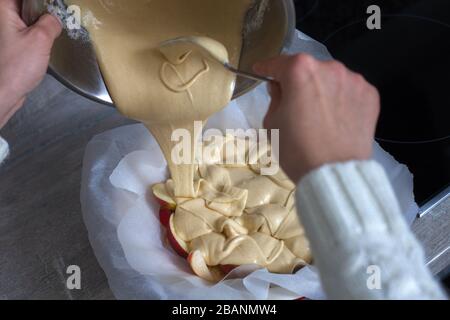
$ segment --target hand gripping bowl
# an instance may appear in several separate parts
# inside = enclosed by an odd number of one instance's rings
[[[243,33],[244,42],[239,69],[250,72],[253,64],[257,61],[266,59],[279,54],[292,43],[295,33],[295,8],[292,0],[255,0],[254,6],[250,9],[246,19],[246,27]],[[101,74],[92,45],[88,40],[71,38],[65,31],[55,43],[52,53],[49,69],[49,73],[69,88],[90,99],[107,105],[114,106]],[[48,0],[23,0],[22,17],[27,24],[31,24],[37,20],[40,15],[47,11]],[[257,86],[258,82],[250,79],[238,78],[233,98],[237,98]],[[52,2],[63,3],[62,0]]]

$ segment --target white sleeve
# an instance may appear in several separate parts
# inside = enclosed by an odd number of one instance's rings
[[[298,211],[310,242],[315,264],[319,270],[322,283],[328,298],[333,299],[445,299],[445,294],[426,266],[423,250],[402,217],[398,202],[384,170],[376,161],[354,161],[346,163],[327,165],[312,172],[300,181],[297,191],[297,201]]]
[[[7,142],[1,137],[0,138],[0,165],[8,155],[9,153],[9,147]]]

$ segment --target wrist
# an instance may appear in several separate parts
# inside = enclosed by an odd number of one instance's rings
[[[365,161],[371,159],[371,153],[364,153],[358,154],[354,151],[354,155],[347,155],[343,154],[339,155],[335,154],[332,156],[319,156],[299,157],[294,160],[286,171],[289,176],[293,182],[298,183],[307,175],[312,172],[327,165],[336,164],[341,164],[350,162],[355,161]]]
[[[321,161],[317,159],[309,157],[298,157],[293,156],[286,159],[281,164],[284,170],[291,180],[297,185],[305,176],[328,163],[339,162],[337,161]]]

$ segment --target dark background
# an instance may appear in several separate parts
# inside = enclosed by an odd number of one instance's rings
[[[376,1],[354,0],[295,0],[297,11],[297,28],[326,45],[333,56],[344,63],[350,68],[361,73],[380,90],[382,102],[382,110],[377,131],[377,141],[399,161],[408,165],[415,177],[415,192],[417,201],[421,204],[450,184],[450,48],[448,44],[450,40],[450,0],[394,0]],[[365,12],[372,3],[380,6],[382,13],[382,30],[369,30],[365,24],[369,15]]]

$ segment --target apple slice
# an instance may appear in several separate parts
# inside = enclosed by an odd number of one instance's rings
[[[156,184],[152,186],[152,190],[153,194],[157,201],[160,205],[162,207],[168,208],[174,211],[176,206],[176,201],[175,201],[173,196],[167,191],[167,185],[163,183],[159,183],[161,184]]]
[[[167,231],[167,237],[169,242],[171,246],[177,254],[184,258],[188,258],[188,252],[189,252],[187,244],[177,236],[174,227],[173,218],[173,214],[171,214],[169,220]]]
[[[175,212],[176,206],[175,204],[169,203],[155,196],[155,198],[160,206],[162,208],[167,209]]]
[[[198,249],[189,254],[187,259],[189,264],[190,264],[191,268],[196,275],[205,280],[213,282],[217,282],[221,280],[224,276],[220,269],[216,267],[209,267],[206,263],[202,253]]]
[[[172,211],[166,208],[162,207],[161,207],[159,211],[159,216],[160,222],[165,228],[169,228],[170,222],[170,218],[173,213]]]
[[[162,207],[168,207],[169,204],[165,201],[156,197],[155,197],[161,208]]]
[[[155,198],[159,204],[160,205],[159,216],[160,222],[165,228],[169,228],[169,224],[170,216],[175,212],[176,206],[177,205],[171,204],[155,196]]]
[[[235,265],[220,265],[220,268],[222,272],[226,275],[227,275],[236,268],[239,266]]]

